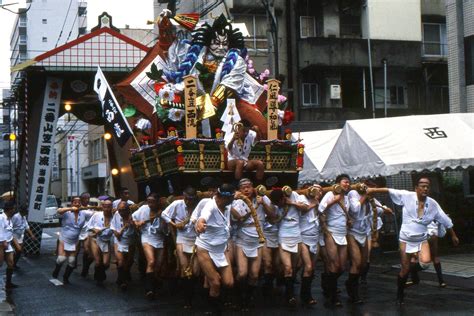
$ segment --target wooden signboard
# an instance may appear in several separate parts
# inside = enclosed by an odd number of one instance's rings
[[[193,76],[189,75],[184,78],[185,91],[184,89],[185,97],[185,138],[196,138],[197,134],[197,128],[198,116],[196,100],[197,94],[197,79]]]
[[[278,97],[280,86],[280,81],[275,79],[271,79],[267,81],[268,86],[267,97],[267,104],[268,108],[267,113],[268,113],[267,118],[267,139],[269,140],[278,139]]]

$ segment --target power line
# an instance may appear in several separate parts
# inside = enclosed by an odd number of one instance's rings
[[[66,43],[68,42],[74,28],[74,26],[76,22],[78,15],[79,14],[76,14],[70,30],[67,38],[65,42]]]
[[[62,35],[62,33],[64,29],[64,27],[66,23],[67,19],[72,3],[73,0],[70,0],[67,12],[66,11],[66,15],[60,32],[59,36],[55,45],[55,49],[56,48],[59,42]]]

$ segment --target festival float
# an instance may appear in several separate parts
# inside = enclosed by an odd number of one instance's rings
[[[245,48],[243,34],[222,15],[211,23],[198,23],[198,14],[185,14],[172,17],[170,12],[163,12],[157,22],[160,33],[158,42],[127,79],[117,85],[120,92],[132,106],[124,107],[124,113],[132,124],[138,147],[131,149],[130,162],[134,177],[139,186],[165,193],[182,190],[186,185],[194,185],[199,188],[203,178],[213,177],[221,182],[234,182],[234,174],[228,167],[226,144],[232,139],[237,123],[259,132],[259,139],[251,149],[248,159],[263,161],[266,184],[274,186],[297,185],[298,172],[303,168],[304,145],[291,139],[291,130],[286,127],[294,119],[285,96],[279,94],[281,82],[271,78],[268,69],[258,74]],[[190,33],[190,40],[177,37],[176,24]],[[255,179],[255,173],[246,172],[245,176]]]

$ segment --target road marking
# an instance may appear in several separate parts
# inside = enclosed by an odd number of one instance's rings
[[[60,280],[56,279],[50,279],[49,281],[55,285],[55,286],[59,286],[64,285]]]
[[[54,238],[52,236],[48,234],[43,232],[42,235],[42,239],[47,239]]]

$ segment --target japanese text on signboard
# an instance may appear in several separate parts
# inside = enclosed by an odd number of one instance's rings
[[[196,104],[197,90],[197,84],[195,76],[187,76],[184,78],[185,92],[185,111],[186,133],[186,138],[195,138],[197,133],[196,134],[197,124],[197,108]]]
[[[50,172],[53,160],[52,154],[54,145],[55,135],[61,97],[62,80],[48,77],[46,85],[42,111],[41,115],[39,132],[35,158],[37,159],[33,173],[31,192],[29,203],[29,220],[34,222],[43,220],[45,206],[48,190],[50,176]]]
[[[268,112],[267,121],[267,132],[269,140],[278,138],[278,95],[280,87],[280,82],[275,79],[271,79],[267,81],[268,85],[268,92],[267,101],[268,107],[267,114]]]

